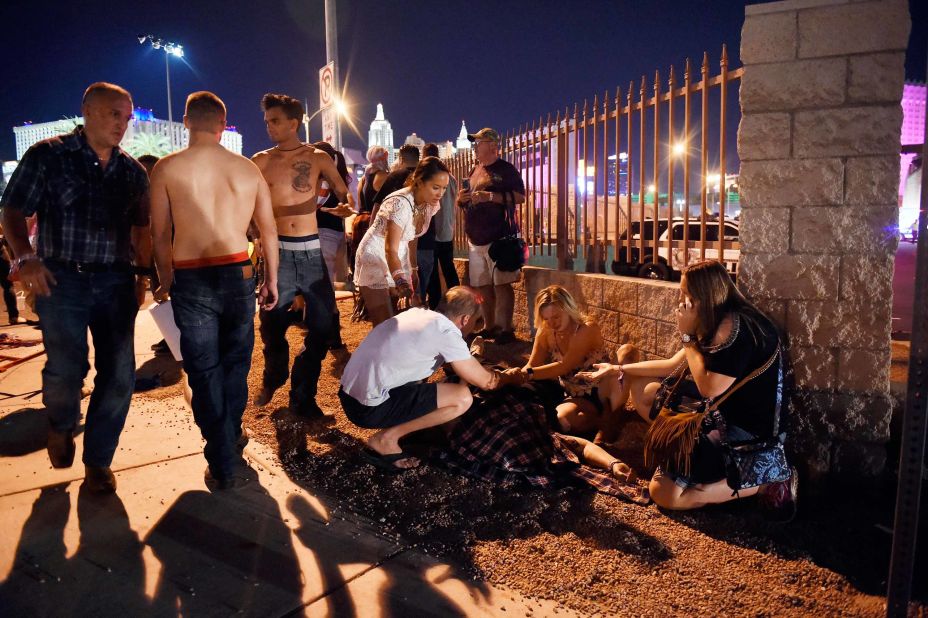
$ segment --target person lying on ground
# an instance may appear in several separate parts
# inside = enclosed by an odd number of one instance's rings
[[[348,419],[357,426],[379,430],[368,441],[362,455],[369,462],[390,472],[417,467],[420,461],[403,452],[398,440],[412,432],[444,424],[464,414],[473,403],[469,384],[488,391],[520,380],[517,367],[503,372],[485,369],[472,355],[464,339],[474,328],[480,314],[479,298],[473,290],[459,286],[448,291],[436,311],[420,308],[412,308],[377,325],[360,344],[344,370],[339,397]],[[444,363],[450,363],[461,383],[430,383],[425,381]]]
[[[782,455],[781,413],[786,365],[778,332],[771,320],[739,293],[721,262],[705,261],[688,266],[680,281],[680,301],[675,313],[682,347],[672,358],[619,365],[597,364],[595,370],[577,376],[603,385],[620,380],[627,384],[622,393],[630,394],[637,412],[650,424],[645,462],[650,458],[659,465],[649,485],[650,495],[659,506],[670,509],[690,509],[760,494],[763,503],[779,518],[790,519],[795,513],[797,477]],[[751,449],[747,456],[732,445]],[[669,415],[661,409],[670,407],[678,414]]]

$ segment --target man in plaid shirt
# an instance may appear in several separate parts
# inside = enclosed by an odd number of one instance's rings
[[[54,468],[71,467],[75,451],[73,433],[79,419],[82,381],[88,370],[87,328],[93,337],[97,373],[87,413],[83,456],[88,490],[110,493],[117,487],[110,466],[128,410],[135,378],[134,323],[151,264],[147,176],[143,167],[119,147],[133,113],[131,94],[119,86],[98,81],[86,89],[82,102],[84,124],[69,134],[39,142],[27,151],[2,196],[2,225],[15,257],[13,268],[26,288],[34,291],[48,360],[43,370],[43,400],[50,422],[47,449]],[[26,218],[38,214],[39,230],[35,252],[29,244]]]

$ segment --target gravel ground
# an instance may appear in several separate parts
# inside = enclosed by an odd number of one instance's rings
[[[714,615],[877,616],[885,613],[883,596],[891,541],[892,496],[879,488],[866,495],[851,489],[803,501],[800,517],[789,525],[770,525],[760,518],[750,500],[690,513],[664,512],[654,506],[642,507],[576,488],[551,493],[520,486],[501,487],[470,479],[429,464],[397,476],[387,475],[360,460],[358,451],[371,431],[357,428],[345,418],[337,399],[338,380],[330,375],[331,359],[325,359],[317,401],[336,417],[329,423],[308,423],[287,412],[288,386],[281,388],[266,408],[247,407],[244,423],[256,440],[273,448],[291,479],[337,504],[379,523],[385,533],[398,535],[422,550],[459,566],[460,574],[511,587],[530,597],[553,599],[581,613],[591,615]],[[615,452],[646,478],[638,453],[645,426],[629,417]],[[915,615],[928,616],[928,561],[922,548],[916,574]],[[354,350],[370,327],[349,322],[351,301],[340,301],[344,341]],[[490,359],[514,362],[531,350],[527,341],[502,350],[488,345]],[[259,391],[263,363],[258,340],[249,381],[251,393]],[[141,395],[159,398],[182,392],[178,382]],[[302,332],[293,327],[289,334],[292,354],[299,349]],[[410,450],[442,435],[418,436]],[[927,550],[928,525],[922,525],[921,546]]]

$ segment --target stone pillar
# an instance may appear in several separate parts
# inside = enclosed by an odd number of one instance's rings
[[[891,411],[889,380],[893,260],[897,242],[894,228],[898,219],[898,188],[904,57],[911,25],[906,0],[790,0],[746,7],[741,50],[744,72],[740,92],[742,115],[738,138],[742,200],[740,283],[743,290],[779,322],[788,334],[798,392],[791,447],[810,479],[823,480],[830,472],[846,478],[879,474],[884,469]]]

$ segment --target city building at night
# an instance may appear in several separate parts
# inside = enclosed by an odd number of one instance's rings
[[[458,150],[462,150],[471,148],[471,144],[467,137],[468,131],[464,120],[462,120],[462,124],[461,129],[457,138],[456,147]]]
[[[449,158],[455,155],[457,149],[454,144],[451,140],[445,140],[445,141],[437,143],[439,154],[439,158],[444,159]]]
[[[395,159],[394,142],[393,131],[390,122],[385,118],[382,104],[378,102],[377,106],[375,119],[370,123],[368,143],[368,148],[375,146],[381,146],[387,149],[388,153],[388,162],[391,166]]]
[[[414,132],[407,136],[404,142],[404,145],[413,145],[417,147],[421,152],[426,142]]]
[[[928,94],[928,85],[921,83],[905,83],[902,98],[903,119],[901,135],[901,145],[923,144],[925,136],[926,106],[926,94]],[[901,200],[909,167],[916,154],[901,154],[899,195]]]
[[[181,122],[172,122],[154,117],[152,110],[143,108],[135,108],[132,120],[120,145],[125,150],[134,156],[149,154],[163,156],[187,146],[189,135]],[[13,128],[16,142],[17,160],[21,159],[28,148],[39,141],[70,132],[84,120],[80,117],[73,117],[50,122],[34,123],[29,122]],[[230,126],[223,132],[220,142],[228,151],[242,154],[242,136],[234,126]]]

